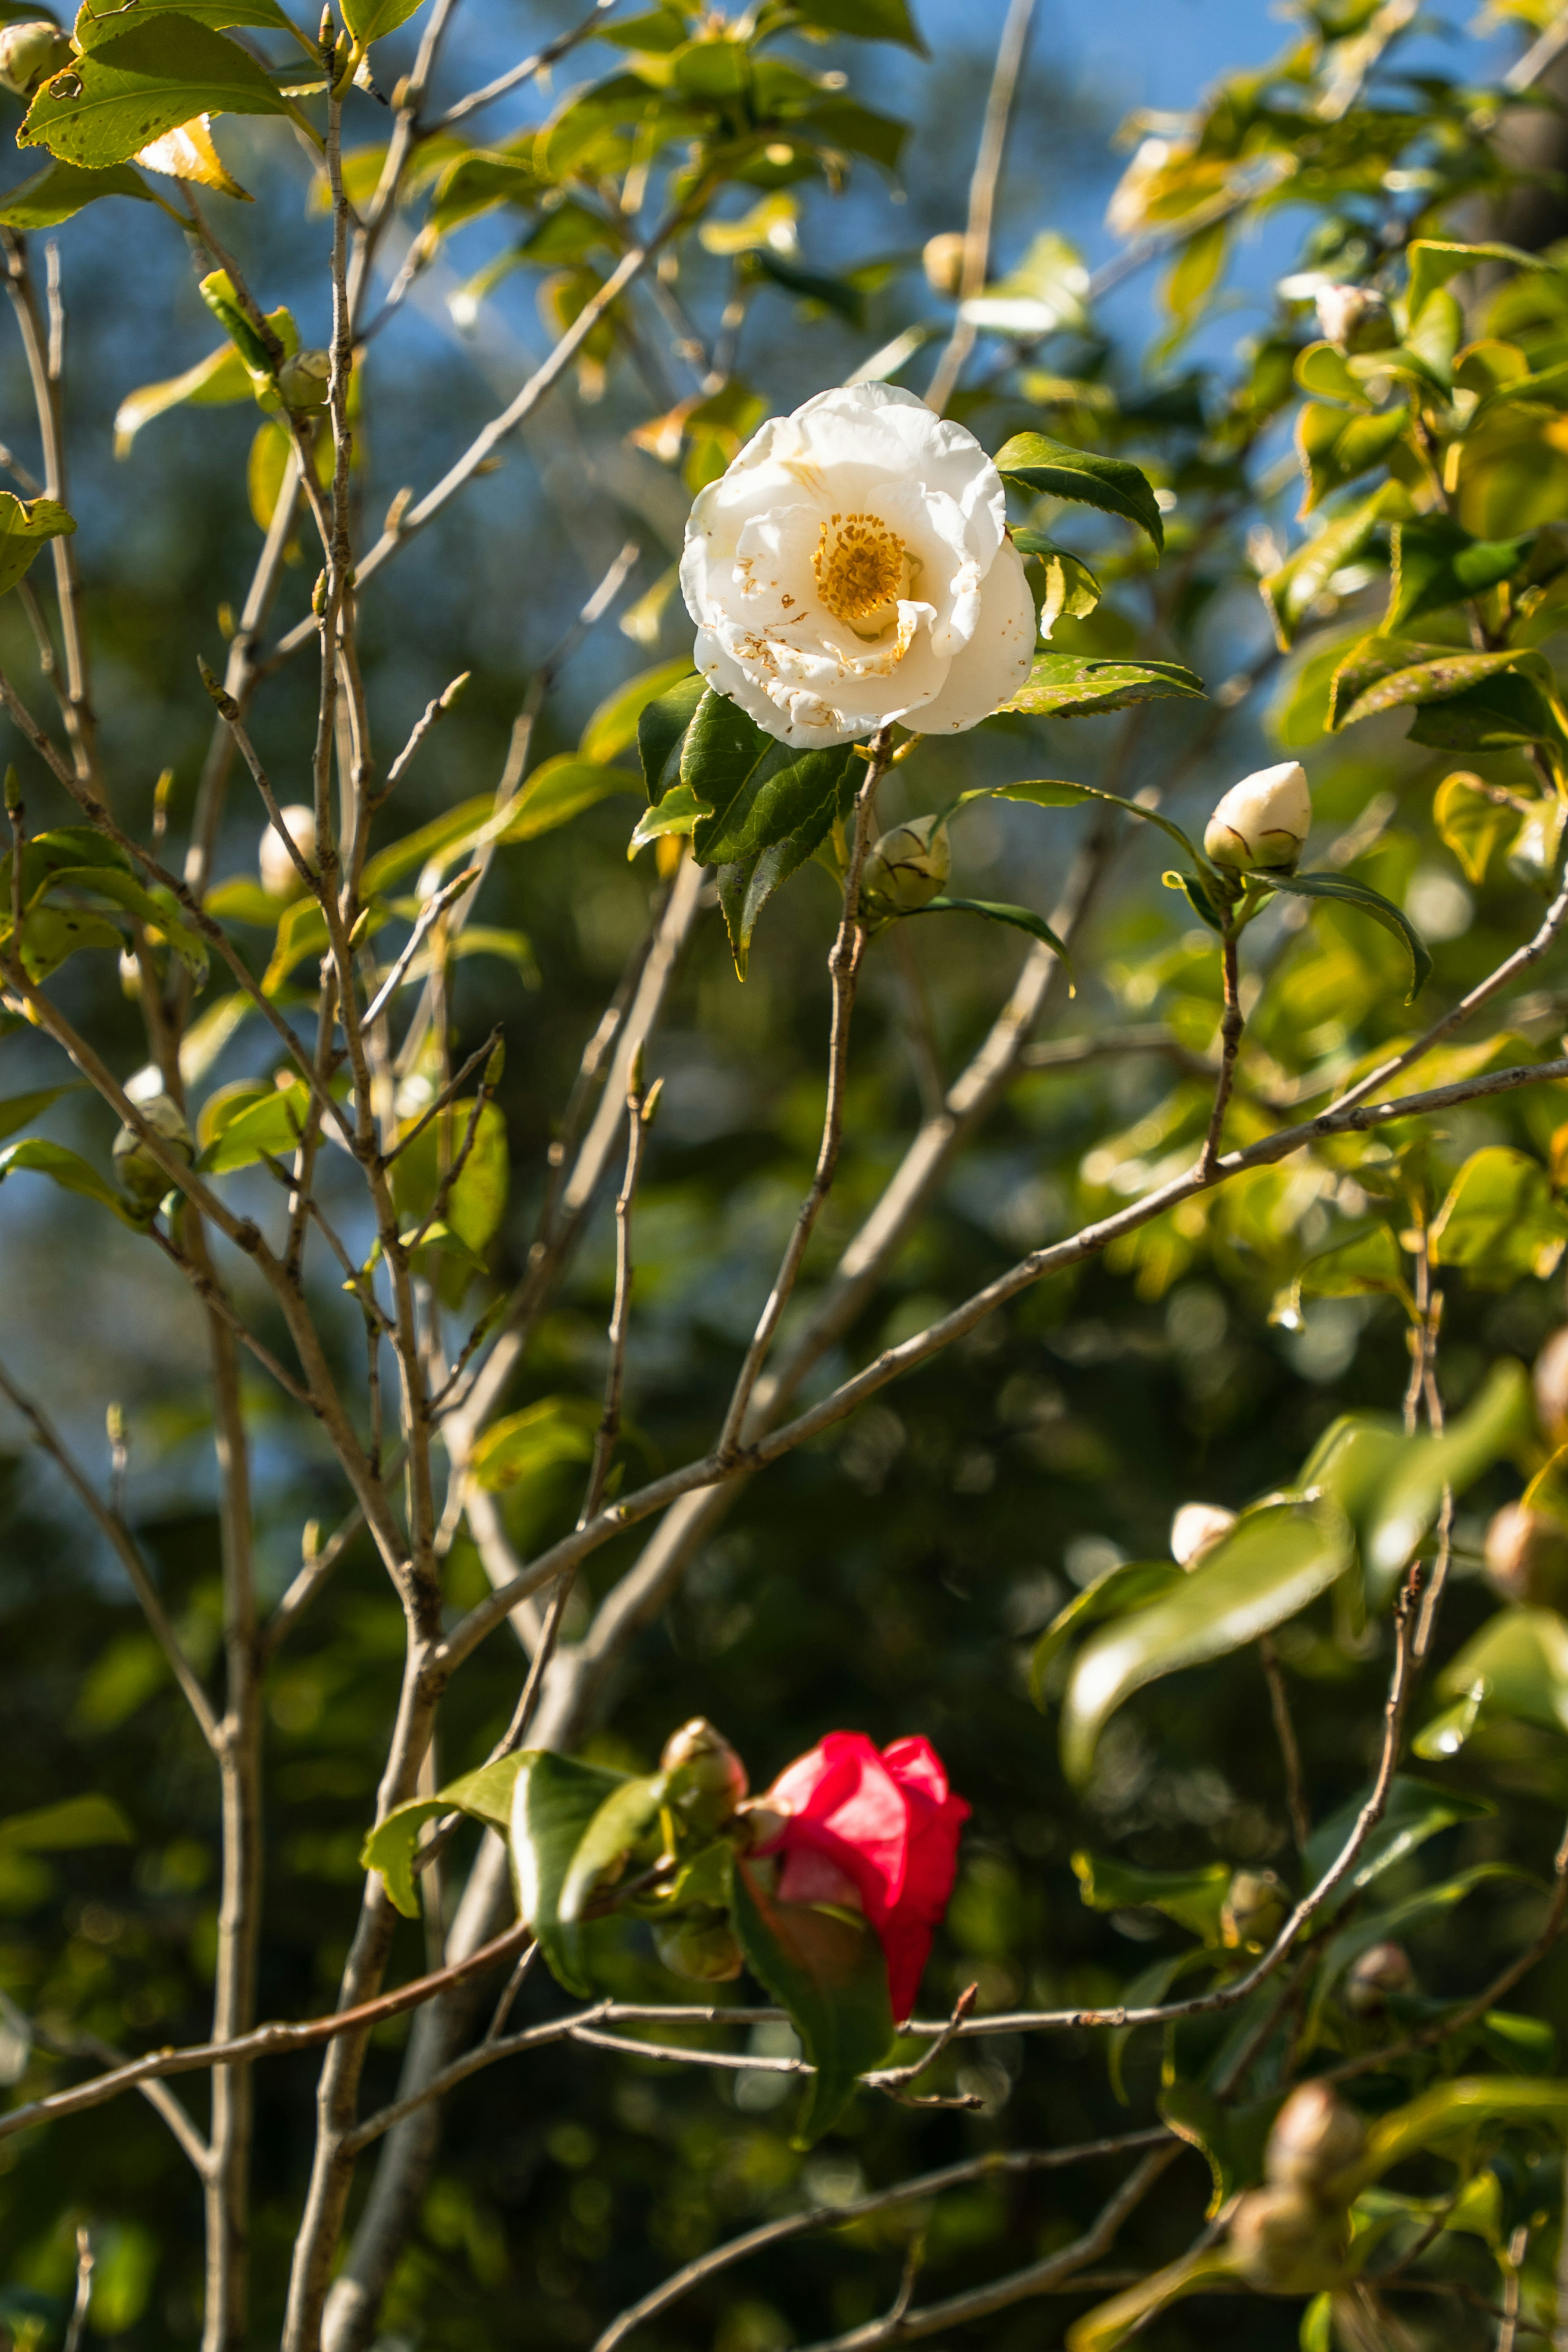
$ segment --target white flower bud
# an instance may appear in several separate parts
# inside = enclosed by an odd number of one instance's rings
[[[1542,1433],[1553,1449],[1568,1441],[1568,1326],[1562,1327],[1547,1340],[1536,1360],[1532,1376],[1536,1407]]]
[[[909,914],[926,906],[943,888],[951,872],[951,845],[944,818],[935,814],[890,827],[873,845],[863,873],[863,893],[868,911],[878,917]]]
[[[929,286],[940,296],[955,299],[961,289],[967,240],[962,232],[951,231],[938,234],[927,241],[922,252],[922,266]]]
[[[1236,1525],[1236,1514],[1221,1507],[1195,1502],[1182,1505],[1173,1517],[1169,1538],[1172,1557],[1183,1569],[1194,1569],[1202,1559]]]
[[[1489,1582],[1507,1601],[1529,1606],[1560,1608],[1568,1597],[1568,1528],[1552,1515],[1514,1502],[1500,1508],[1488,1526],[1484,1546],[1485,1569]]]
[[[306,886],[277,828],[269,824],[260,841],[258,857],[259,877],[262,887],[268,897],[284,904],[303,895]],[[279,811],[289,835],[306,863],[313,865],[316,844],[315,811],[308,805],[295,803],[284,807]]]
[[[70,41],[52,19],[39,18],[8,24],[0,30],[0,85],[18,97],[27,98],[45,79],[53,75],[68,62],[72,53]]]
[[[1286,761],[1240,780],[1221,798],[1205,828],[1203,847],[1215,865],[1229,868],[1294,871],[1311,824],[1311,805],[1306,773],[1299,761]]]
[[[121,1129],[111,1150],[117,1181],[131,1202],[142,1214],[150,1219],[171,1187],[171,1178],[149,1150],[137,1129],[126,1124]],[[167,1094],[158,1093],[136,1104],[142,1118],[170,1148],[174,1155],[188,1166],[194,1155],[191,1133],[180,1108]]]
[[[1325,2211],[1299,2189],[1275,2186],[1251,2191],[1241,2199],[1230,2223],[1229,2247],[1237,2268],[1249,2284],[1268,2293],[1312,2295],[1333,2286],[1342,2273],[1349,2228],[1343,2214]]]
[[[303,350],[286,360],[278,373],[279,393],[286,407],[295,412],[321,409],[327,402],[331,368],[331,353],[322,350]]]
[[[1365,2129],[1360,2116],[1322,2080],[1312,2080],[1300,2085],[1286,2101],[1275,2121],[1266,2149],[1265,2168],[1271,2185],[1293,2189],[1332,2203],[1337,2179],[1360,2159],[1365,2149]]]
[[[1336,284],[1321,288],[1315,296],[1318,321],[1321,337],[1350,353],[1363,353],[1394,347],[1398,338],[1386,301],[1373,289],[1351,285]]]

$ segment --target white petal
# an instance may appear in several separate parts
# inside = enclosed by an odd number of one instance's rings
[[[928,705],[910,710],[907,722],[922,733],[960,732],[976,725],[1022,686],[1029,673],[1035,646],[1036,620],[1023,561],[1010,541],[1005,541],[981,587],[979,621],[973,639],[952,659],[944,686]]]

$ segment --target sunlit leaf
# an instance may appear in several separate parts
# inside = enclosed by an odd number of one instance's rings
[[[478,1439],[469,1456],[468,1474],[477,1486],[488,1491],[504,1491],[560,1465],[589,1462],[603,1408],[584,1399],[550,1396],[491,1423]]]
[[[1025,433],[1013,436],[995,456],[997,471],[1034,491],[1088,505],[1132,521],[1149,537],[1157,551],[1163,549],[1163,521],[1152,488],[1141,469],[1126,460],[1086,451],[1039,434]]]
[[[603,1802],[626,1782],[626,1776],[548,1751],[524,1753],[514,1786],[510,1832],[521,1916],[529,1921],[549,1968],[565,1990],[587,1999],[593,1990],[585,1973],[584,1927],[562,1921],[559,1910],[560,1895],[580,1842]]]
[[[185,16],[170,13],[116,34],[38,90],[17,138],[19,146],[42,146],[68,162],[97,168],[124,162],[151,142],[203,112],[287,113],[289,102],[267,71],[236,42]]]
[[[1172,697],[1203,698],[1205,690],[1199,677],[1181,664],[1161,661],[1123,662],[1106,658],[1047,652],[1036,655],[1027,682],[998,709],[1035,716],[1064,718],[1111,713],[1144,700]]]
[[[426,1823],[451,1811],[462,1811],[505,1834],[510,1831],[514,1784],[525,1759],[515,1755],[498,1759],[458,1779],[429,1798],[412,1800],[392,1810],[366,1838],[360,1857],[362,1868],[378,1873],[395,1908],[408,1917],[418,1917],[421,1908],[414,1862]]]
[[[657,1830],[668,1784],[664,1773],[627,1779],[604,1799],[577,1844],[557,1900],[557,1916],[567,1927],[579,1922],[595,1896],[616,1881],[634,1850]]]
[[[1528,1276],[1545,1280],[1556,1268],[1568,1238],[1568,1213],[1557,1202],[1545,1168],[1528,1155],[1505,1146],[1489,1146],[1471,1155],[1460,1169],[1430,1231],[1434,1263],[1465,1266],[1468,1281],[1486,1288],[1505,1288]]]
[[[0,1147],[0,1183],[16,1171],[42,1172],[65,1191],[85,1197],[110,1210],[126,1223],[134,1222],[126,1216],[118,1192],[85,1159],[67,1147],[44,1138],[29,1137]]]
[[[26,233],[53,227],[74,216],[86,205],[106,196],[119,195],[152,202],[153,194],[136,171],[125,163],[90,171],[58,160],[52,160],[45,168],[9,190],[0,206],[0,225]]]
[[[1406,1002],[1413,1001],[1432,973],[1431,955],[1405,912],[1369,886],[1345,874],[1329,871],[1289,875],[1271,871],[1267,877],[1270,886],[1293,896],[1337,901],[1367,915],[1397,938],[1409,954],[1412,982]]]
[[[1101,1912],[1142,1907],[1156,1908],[1210,1945],[1220,1942],[1220,1916],[1233,1873],[1223,1862],[1180,1872],[1149,1869],[1116,1859],[1079,1852],[1071,1856],[1072,1868],[1079,1882],[1080,1899],[1089,1907]]]
[[[26,573],[42,545],[52,538],[75,533],[75,520],[59,502],[44,497],[26,502],[8,491],[0,490],[0,594],[14,587]]]

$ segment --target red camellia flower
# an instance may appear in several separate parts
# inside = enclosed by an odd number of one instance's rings
[[[862,1733],[835,1732],[787,1768],[758,1804],[761,1814],[784,1817],[776,1829],[771,1823],[755,1851],[783,1857],[777,1893],[784,1902],[838,1903],[862,1911],[884,1947],[894,2020],[901,2023],[912,2011],[935,1927],[945,1911],[954,1881],[959,1835],[972,1808],[951,1791],[943,1764],[924,1738],[900,1738],[881,1751]]]

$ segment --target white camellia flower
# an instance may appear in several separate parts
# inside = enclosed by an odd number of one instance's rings
[[[1307,776],[1300,761],[1277,764],[1241,780],[1222,797],[1209,820],[1204,837],[1205,853],[1218,866],[1293,871],[1310,828],[1311,806]]]
[[[997,470],[971,434],[895,386],[866,384],[828,391],[760,428],[721,478],[700,493],[688,523],[680,583],[697,628],[695,664],[709,683],[783,742],[812,749],[847,743],[898,719],[922,734],[957,733],[976,725],[1026,681],[1035,644],[1035,614],[1022,560],[1006,532],[1005,493]]]

